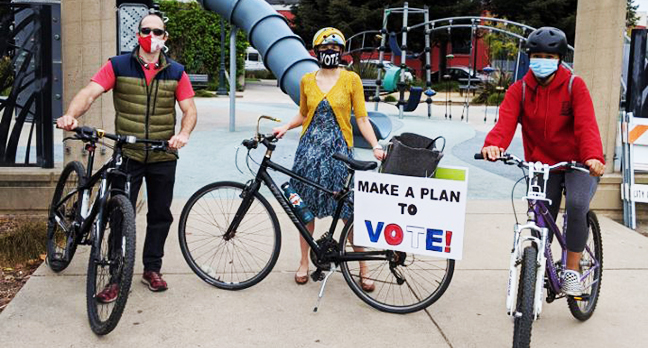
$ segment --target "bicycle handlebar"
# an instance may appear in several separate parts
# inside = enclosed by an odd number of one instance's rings
[[[494,161],[501,161],[509,165],[516,165],[528,169],[531,165],[538,169],[545,165],[545,164],[538,162],[527,162],[521,159],[514,155],[507,153],[503,153]],[[580,171],[589,173],[589,167],[581,163],[573,161],[568,162],[564,161],[552,165],[548,165],[548,169],[551,170],[563,167],[565,168],[578,170]],[[474,160],[485,160],[485,159],[482,153],[478,153],[474,155]]]
[[[148,149],[155,151],[160,151],[167,152],[169,147],[168,141],[164,140],[144,139],[138,139],[137,137],[130,135],[122,135],[107,133],[104,130],[86,126],[81,126],[72,130],[76,133],[74,137],[65,138],[64,140],[80,140],[84,142],[95,142],[102,138],[106,138],[115,141],[118,146],[125,144],[134,144],[138,143],[150,145]]]

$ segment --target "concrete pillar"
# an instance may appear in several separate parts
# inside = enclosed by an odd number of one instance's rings
[[[88,84],[91,78],[110,57],[116,55],[116,4],[114,0],[66,0],[62,2],[62,21],[63,79],[64,111],[68,108],[70,102],[77,92]],[[90,110],[79,119],[81,125],[85,125],[102,128],[110,131],[114,130],[114,108],[112,102],[112,92],[108,92],[94,102]],[[66,163],[72,160],[83,160],[82,146],[78,143],[69,142],[64,152]],[[96,163],[103,163],[109,154],[107,150],[103,156],[101,151],[97,151]]]
[[[576,19],[575,53],[574,68],[576,73],[584,79],[591,93],[602,138],[604,153],[607,164],[607,172],[611,173],[613,169],[613,161],[618,119],[620,90],[620,80],[622,64],[622,56],[623,34],[625,28],[626,0],[579,0]]]
[[[595,197],[591,205],[592,209],[620,218],[622,211],[620,196],[621,175],[613,172],[613,165],[619,110],[621,79],[623,34],[625,28],[626,0],[579,0],[576,19],[575,53],[574,68],[576,73],[584,79],[590,91],[594,106],[603,144],[604,155],[607,163],[606,173],[600,183]]]

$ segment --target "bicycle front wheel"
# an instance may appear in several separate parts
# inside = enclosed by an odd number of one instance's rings
[[[135,216],[132,204],[124,195],[115,195],[109,201],[100,228],[95,235],[99,240],[93,242],[87,273],[87,308],[90,325],[94,333],[101,335],[109,334],[117,325],[121,317],[126,304],[132,281],[135,253]],[[105,291],[112,294],[105,297],[96,295]]]
[[[454,260],[433,257],[397,251],[360,247],[353,245],[353,218],[346,223],[340,238],[341,251],[343,255],[359,251],[374,252],[384,252],[387,256],[386,260],[374,261],[342,261],[341,266],[342,273],[348,284],[356,295],[365,302],[376,309],[387,312],[403,314],[417,311],[427,308],[441,297],[451,282],[454,270]],[[361,267],[365,267],[365,279],[374,283],[374,289],[370,291],[364,290],[360,282],[360,273]]]
[[[582,321],[589,319],[593,314],[596,307],[599,296],[602,278],[603,266],[603,252],[601,232],[599,223],[596,215],[592,210],[588,214],[588,221],[589,235],[586,245],[589,250],[584,250],[580,261],[581,267],[581,273],[587,275],[583,281],[583,286],[585,294],[576,297],[572,296],[567,296],[567,301],[570,311],[575,318]],[[596,267],[595,259],[599,266]]]
[[[233,182],[218,182],[207,185],[196,192],[189,200],[183,209],[179,225],[179,240],[182,253],[190,268],[205,282],[219,288],[229,290],[239,290],[255,285],[268,275],[278,259],[281,243],[280,227],[276,214],[266,199],[258,192],[250,193],[244,184]],[[242,204],[249,204],[249,208],[241,220],[237,228],[231,236],[224,236]]]
[[[84,166],[79,162],[74,161],[67,164],[62,172],[54,192],[49,212],[47,230],[47,263],[54,272],[59,272],[67,268],[73,257],[77,247],[74,223],[76,222],[80,215],[82,197],[82,193],[77,191],[85,182]]]
[[[523,250],[523,255],[517,296],[516,313],[514,313],[514,329],[513,348],[525,348],[530,347],[532,325],[534,320],[534,300],[536,280],[537,262],[537,252],[534,246],[528,246]]]

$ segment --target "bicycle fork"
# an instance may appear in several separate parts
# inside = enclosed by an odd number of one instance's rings
[[[538,318],[542,310],[542,294],[544,286],[544,275],[546,268],[546,256],[544,252],[548,234],[548,229],[538,227],[534,222],[529,222],[525,225],[515,224],[514,229],[514,241],[510,259],[509,270],[509,277],[507,287],[506,308],[508,313],[513,319],[522,315],[522,313],[518,313],[516,309],[518,281],[519,276],[518,267],[522,262],[522,255],[525,245],[534,244],[537,250],[536,267],[536,281],[534,289],[534,321]],[[540,236],[540,238],[529,235],[521,236],[524,230],[536,231]]]

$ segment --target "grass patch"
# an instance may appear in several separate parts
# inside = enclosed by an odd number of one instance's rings
[[[207,98],[211,98],[216,96],[211,92],[207,90],[196,90],[195,93],[195,97]]]
[[[38,258],[46,252],[47,228],[46,220],[42,219],[17,219],[12,222],[8,229],[4,230],[0,235],[0,263],[10,265],[18,263],[24,263],[30,260]]]

